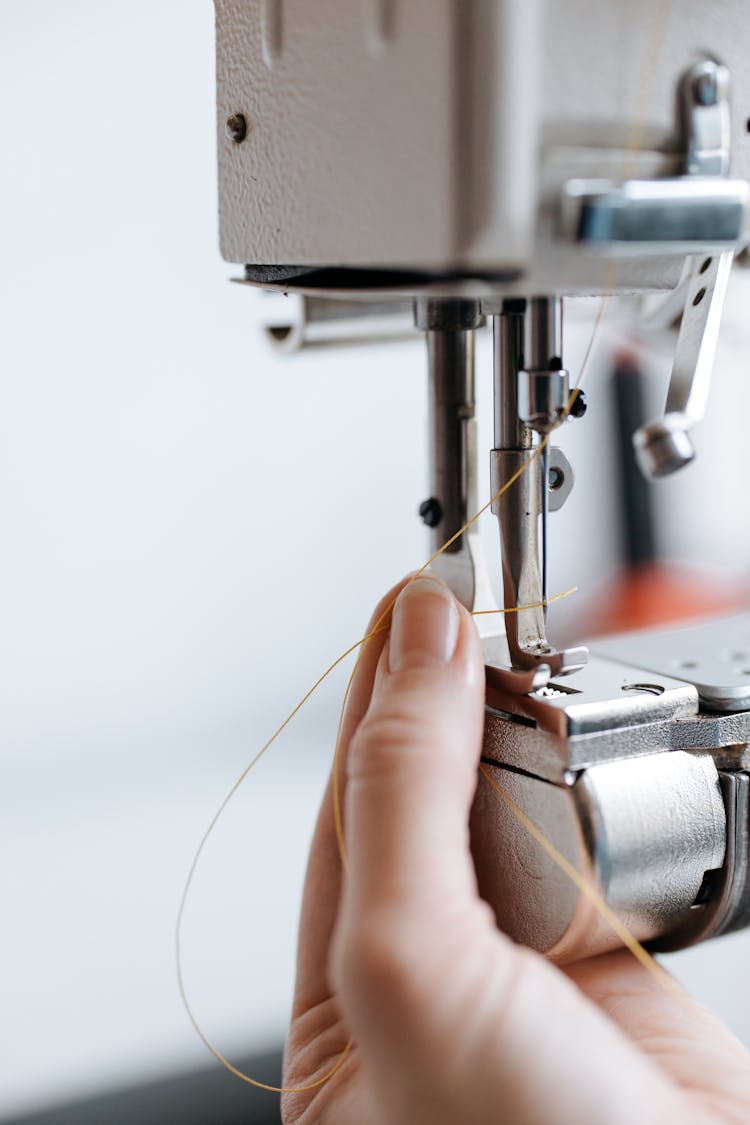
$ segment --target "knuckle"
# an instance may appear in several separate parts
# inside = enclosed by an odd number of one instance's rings
[[[431,745],[426,731],[427,725],[423,716],[403,709],[366,716],[354,736],[350,750],[350,763],[352,771],[355,775],[369,774],[402,759],[407,750],[411,756],[427,753]]]
[[[375,921],[371,917],[369,921],[353,920],[340,928],[333,950],[332,976],[342,997],[359,998],[368,1003],[377,996],[379,1004],[400,1005],[409,993],[413,982],[413,968],[412,959],[398,936],[398,928],[384,920]]]

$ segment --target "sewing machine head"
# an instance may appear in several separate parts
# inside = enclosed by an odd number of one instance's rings
[[[565,368],[562,315],[565,297],[677,292],[684,310],[665,414],[633,435],[640,462],[651,477],[665,476],[693,460],[690,430],[704,410],[721,310],[733,257],[750,239],[750,145],[745,134],[750,94],[746,63],[750,34],[741,0],[645,4],[639,20],[631,4],[597,0],[216,0],[221,247],[226,260],[244,265],[246,282],[297,296],[310,327],[392,323],[408,311],[427,338],[430,379],[432,488],[420,511],[435,550],[454,537],[476,511],[474,411],[474,333],[489,317],[493,320],[495,441],[491,456],[493,507],[500,526],[505,628],[484,624],[490,708],[485,756],[495,767],[533,773],[532,806],[549,807],[575,862],[600,882],[614,879],[613,903],[640,937],[683,942],[734,926],[750,893],[727,857],[743,849],[736,832],[747,830],[747,778],[741,757],[728,766],[725,747],[750,742],[750,677],[703,685],[681,675],[669,652],[631,660],[615,645],[587,659],[586,649],[558,649],[547,635],[547,516],[563,503],[573,484],[572,468],[550,438],[557,426],[583,414],[586,403]],[[558,892],[559,874],[540,875],[539,915],[500,921],[533,944],[566,958],[591,941],[578,897]],[[433,564],[471,610],[493,607],[477,534],[470,527]],[[663,865],[632,879],[632,834],[656,766],[665,842],[650,845]],[[479,875],[491,901],[501,900],[493,840],[517,836],[517,827],[485,809],[475,827]],[[668,906],[663,905],[664,868],[689,853],[671,883]],[[304,326],[273,321],[274,336],[287,344]],[[673,806],[683,809],[685,833],[672,839]],[[702,718],[718,697],[723,705],[709,732]],[[701,636],[701,651],[720,641]]]

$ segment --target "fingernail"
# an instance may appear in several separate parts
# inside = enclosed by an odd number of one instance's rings
[[[458,636],[460,617],[455,599],[446,585],[438,579],[425,575],[415,579],[406,586],[399,596],[393,609],[389,650],[389,666],[391,671],[442,665],[449,663],[455,652]]]

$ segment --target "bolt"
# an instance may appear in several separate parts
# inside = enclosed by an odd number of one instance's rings
[[[421,503],[419,510],[419,515],[426,526],[430,528],[436,528],[440,523],[443,517],[443,510],[439,501],[435,498],[429,498]]]
[[[248,125],[246,117],[240,112],[229,117],[226,122],[225,129],[227,137],[237,144],[241,143],[245,140],[248,130]]]
[[[703,72],[694,78],[693,87],[693,94],[696,102],[701,105],[706,106],[712,106],[716,104],[718,99],[718,89],[717,80],[715,72]]]
[[[550,491],[556,491],[563,487],[565,480],[565,474],[558,468],[554,466],[550,468],[548,479],[548,487]]]
[[[578,419],[584,416],[588,408],[588,404],[584,392],[579,389],[575,389],[569,411],[569,413],[573,418]]]

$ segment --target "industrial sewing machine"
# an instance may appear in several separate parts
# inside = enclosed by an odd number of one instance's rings
[[[734,254],[750,241],[749,16],[742,0],[623,3],[619,0],[216,0],[221,244],[225,259],[244,265],[246,283],[288,294],[285,312],[268,324],[275,339],[288,345],[301,336],[372,333],[411,318],[427,339],[431,404],[432,491],[420,510],[436,550],[475,512],[474,335],[490,319],[493,327],[495,447],[490,454],[493,493],[524,470],[493,506],[500,532],[505,627],[481,617],[487,664],[487,711],[484,760],[502,786],[599,891],[635,936],[661,949],[676,948],[750,924],[750,615],[684,629],[614,638],[586,648],[559,648],[546,633],[547,519],[564,502],[574,482],[571,467],[549,437],[561,421],[585,411],[564,365],[563,301],[581,295],[675,292],[684,306],[665,414],[633,435],[641,465],[651,477],[666,476],[693,460],[690,430],[703,413],[726,288]],[[577,887],[565,877],[486,784],[479,787],[472,816],[473,848],[481,891],[510,935],[563,962],[612,947],[619,941]],[[470,609],[492,608],[492,596],[476,530],[471,528],[434,565]]]

